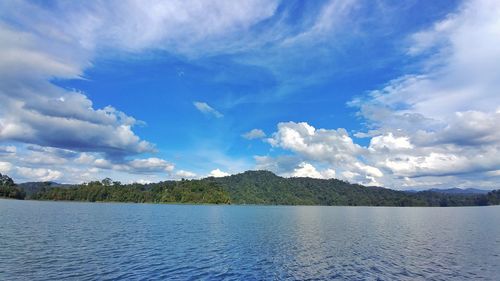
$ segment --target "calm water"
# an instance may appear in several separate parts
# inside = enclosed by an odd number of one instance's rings
[[[301,206],[213,206],[77,203],[0,200],[0,280],[194,280],[322,280],[326,279],[371,280],[433,280],[466,279],[500,280],[500,207],[440,208],[311,207]]]

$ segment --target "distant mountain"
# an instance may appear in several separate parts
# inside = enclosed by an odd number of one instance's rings
[[[23,189],[26,194],[27,197],[31,197],[34,194],[41,191],[43,188],[48,189],[57,187],[64,188],[64,187],[68,188],[72,186],[72,185],[65,184],[61,184],[54,182],[49,181],[45,182],[27,182],[18,184],[16,185]]]
[[[434,192],[443,194],[470,195],[487,194],[491,191],[489,190],[485,190],[473,188],[467,188],[465,189],[457,188],[441,189],[435,188],[431,188],[433,189],[421,190],[406,190],[404,191],[409,193],[426,192]]]
[[[486,190],[479,189],[473,188],[468,188],[464,189],[458,188],[440,189],[432,188],[434,189],[429,189],[429,191],[446,194],[486,194],[490,191]]]

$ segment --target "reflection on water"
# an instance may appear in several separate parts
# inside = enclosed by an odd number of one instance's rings
[[[500,276],[500,207],[432,208],[333,207],[293,206],[206,206],[127,204],[73,203],[0,200],[0,280],[92,280],[135,279],[160,280],[167,279],[256,280],[271,279],[296,280],[353,279],[410,280],[480,279],[495,280]]]

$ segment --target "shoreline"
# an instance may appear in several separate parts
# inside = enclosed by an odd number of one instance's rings
[[[500,205],[475,205],[453,206],[405,206],[383,205],[315,205],[303,205],[281,204],[223,204],[201,203],[193,203],[171,202],[140,202],[118,201],[90,201],[68,200],[47,200],[25,199],[20,199],[0,197],[0,200],[24,201],[41,202],[50,202],[73,203],[84,203],[107,204],[117,204],[156,205],[169,205],[192,206],[239,206],[243,207],[246,206],[277,207],[285,206],[286,207],[312,207],[310,206],[319,207],[366,207],[399,208],[452,208],[475,207],[491,207],[500,206]]]

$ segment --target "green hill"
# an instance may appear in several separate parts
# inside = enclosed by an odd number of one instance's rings
[[[38,200],[53,200],[119,202],[183,203],[236,204],[295,205],[323,205],[362,206],[471,206],[494,205],[500,204],[500,191],[493,191],[486,194],[453,194],[428,191],[411,193],[378,187],[365,186],[334,179],[292,178],[284,178],[267,171],[249,171],[239,174],[218,178],[212,177],[196,180],[167,181],[149,184],[123,184],[106,179],[100,182],[96,181],[80,185],[60,185],[53,183],[31,183],[17,186],[9,182],[8,193],[17,194],[19,197]],[[25,193],[23,186],[30,190]],[[20,192],[12,193],[14,189]]]
[[[477,195],[465,195],[443,194],[435,192],[419,192],[414,194],[378,187],[368,187],[335,179],[287,178],[280,177],[268,171],[248,171],[243,173],[221,178],[206,178],[201,181],[211,181],[221,186],[228,192],[232,202],[238,204],[261,204],[284,205],[333,205],[356,206],[463,206],[486,205],[490,203],[487,196]]]

